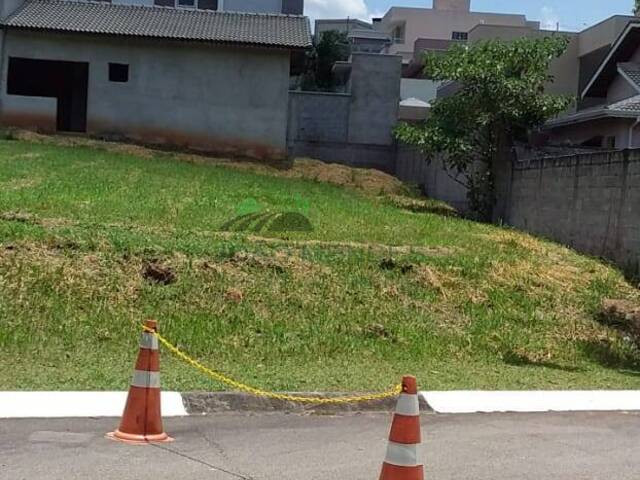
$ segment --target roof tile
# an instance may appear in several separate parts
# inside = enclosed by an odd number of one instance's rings
[[[311,46],[311,33],[307,17],[291,15],[226,12],[216,12],[159,7],[116,5],[104,2],[90,2],[50,0],[28,0],[17,12],[7,18],[2,24],[8,27],[40,30],[154,38],[185,40],[294,48],[306,48]]]
[[[636,112],[640,112],[640,94],[612,104],[611,104],[606,107],[607,110],[613,111]]]

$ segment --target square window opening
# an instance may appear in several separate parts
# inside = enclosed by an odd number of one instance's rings
[[[452,33],[452,40],[463,41],[467,41],[468,39],[468,34],[467,32],[463,32],[455,31],[453,32]]]
[[[129,64],[109,63],[109,81],[112,82],[123,83],[127,83],[129,79]]]

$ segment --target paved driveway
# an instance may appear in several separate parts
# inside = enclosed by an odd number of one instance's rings
[[[187,480],[250,478],[257,480],[377,480],[385,449],[389,418],[385,415],[320,416],[227,414],[207,417],[171,419],[164,422],[167,430],[177,441],[166,446],[127,446],[104,439],[103,434],[116,426],[116,419],[0,420],[0,478],[8,480],[160,480],[164,479]],[[640,476],[640,414],[583,414],[427,415],[423,417],[423,433],[425,440],[422,450],[429,480],[638,480]]]

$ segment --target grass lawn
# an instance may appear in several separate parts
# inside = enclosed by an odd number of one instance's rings
[[[281,390],[379,390],[396,383],[402,373],[415,373],[424,389],[640,388],[640,353],[632,342],[596,321],[601,301],[607,297],[640,301],[640,295],[616,269],[552,243],[512,231],[445,216],[406,210],[397,199],[305,178],[289,178],[285,172],[267,168],[235,168],[206,161],[186,163],[178,155],[8,140],[0,141],[0,389],[126,389],[135,358],[139,322],[150,316],[159,319],[164,336],[205,363],[262,388]],[[314,228],[309,232],[220,232],[221,225],[257,206],[271,213],[294,211],[305,214]],[[163,356],[163,388],[182,390],[214,390],[222,388],[167,354]],[[167,285],[149,281],[142,273],[150,262],[171,268],[176,280]]]

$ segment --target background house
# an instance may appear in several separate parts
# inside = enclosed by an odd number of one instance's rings
[[[528,21],[524,15],[519,15],[471,11],[470,0],[434,0],[433,8],[391,7],[383,17],[375,19],[370,23],[355,19],[316,20],[316,40],[327,30],[336,30],[348,33],[353,50],[402,56],[401,100],[418,100],[423,103],[428,103],[435,98],[439,84],[422,77],[423,62],[422,58],[425,52],[444,52],[455,42],[467,42],[470,31],[475,27],[484,24],[497,26],[525,28],[539,30],[539,22]]]
[[[2,67],[2,90],[0,94],[0,120],[3,124],[36,128],[47,131],[72,131],[112,138],[127,138],[146,143],[170,144],[188,148],[265,158],[284,158],[286,153],[287,111],[291,53],[311,46],[311,34],[308,20],[302,16],[209,11],[73,1],[29,0],[21,5],[1,0],[5,13],[11,7],[16,9],[1,21],[4,34],[0,48]]]
[[[630,22],[624,29],[610,48],[580,93],[577,111],[573,114],[562,117],[549,122],[546,129],[554,143],[600,147],[615,149],[640,147],[640,134],[637,129],[640,124],[640,22]]]
[[[342,33],[348,34],[353,31],[362,30],[373,30],[373,24],[365,21],[353,18],[347,18],[345,19],[316,19],[314,27],[314,35],[316,42],[320,41],[324,33],[328,31],[336,31]]]
[[[524,15],[478,12],[472,12],[470,6],[470,0],[434,0],[433,8],[422,8],[392,7],[382,18],[377,28],[383,31],[391,33],[393,44],[389,49],[388,53],[401,55],[406,66],[414,59],[416,42],[420,39],[466,41],[470,30],[477,25],[484,24],[507,26],[530,26],[539,29],[539,22],[529,22]]]

